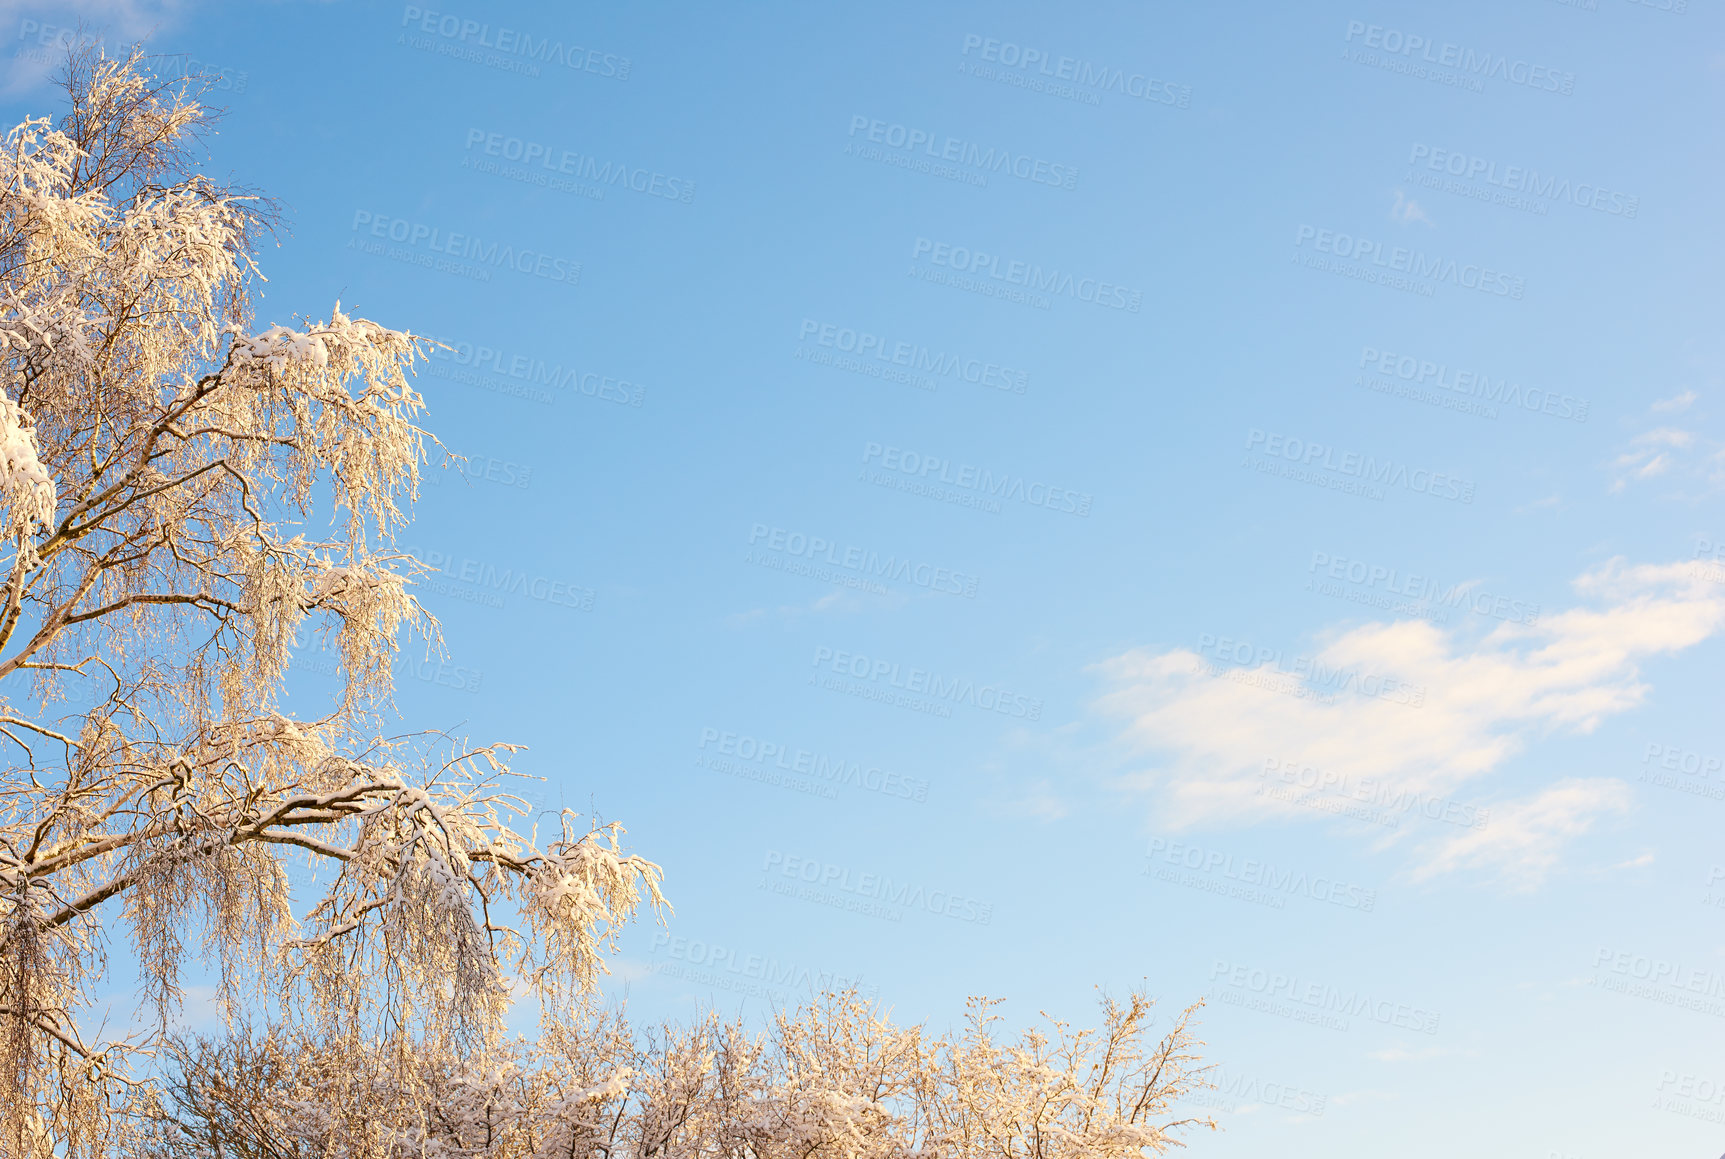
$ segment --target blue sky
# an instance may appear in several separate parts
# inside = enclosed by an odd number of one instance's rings
[[[281,200],[286,228],[264,256],[260,324],[344,309],[450,343],[418,376],[433,431],[471,466],[426,488],[409,545],[444,569],[423,599],[445,624],[450,660],[402,675],[403,719],[526,744],[544,801],[623,820],[637,849],[665,865],[674,921],[631,933],[612,988],[644,1017],[681,1017],[708,1003],[755,1017],[825,981],[855,981],[907,1019],[955,1020],[967,993],[1003,996],[1013,1016],[1092,1017],[1093,989],[1147,985],[1171,1009],[1201,996],[1224,1133],[1194,1140],[1194,1155],[1710,1156],[1724,1147],[1725,719],[1718,706],[1725,610],[1725,365],[1719,335],[1721,19],[1709,4],[1520,0],[1508,4],[699,6],[601,1],[594,4],[85,7],[88,24],[220,74],[228,112],[210,164]],[[43,65],[76,5],[8,6],[5,97],[14,119],[49,108]]]

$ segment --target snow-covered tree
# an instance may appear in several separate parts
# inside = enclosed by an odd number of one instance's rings
[[[330,1032],[408,1025],[478,1041],[495,1030],[515,976],[556,992],[591,988],[608,938],[641,904],[660,905],[658,867],[621,851],[616,828],[587,829],[568,817],[543,841],[516,824],[525,806],[504,784],[507,744],[446,751],[419,738],[387,739],[379,728],[399,636],[436,645],[436,625],[411,594],[417,562],[392,548],[413,499],[428,437],[414,424],[423,406],[406,376],[423,352],[414,337],[332,309],[327,320],[253,329],[248,297],[264,206],[196,171],[191,153],[210,118],[186,87],[152,81],[140,58],[117,62],[86,51],[68,63],[69,114],[18,124],[0,149],[0,739],[0,1091],[12,1154],[95,1153],[122,1129],[143,1038],[101,1038],[81,1019],[110,947],[123,940],[159,1028],[172,1012],[189,952],[215,962],[221,1001],[231,1007],[264,983]],[[294,719],[278,706],[296,643],[327,632],[341,654],[341,692],[318,719]],[[286,865],[305,857],[332,867],[308,917],[294,921]]]
[[[162,1131],[148,1153],[178,1159],[218,1154],[250,1159],[789,1159],[1135,1159],[1181,1145],[1175,1132],[1210,1120],[1173,1118],[1174,1102],[1205,1082],[1184,1013],[1158,1043],[1147,1038],[1152,1002],[1138,993],[1125,1003],[1103,1002],[1103,1030],[1074,1032],[1057,1021],[1007,1044],[997,1038],[993,1003],[974,998],[963,1031],[935,1035],[894,1025],[851,993],[825,995],[792,1012],[781,1012],[764,1035],[715,1018],[638,1037],[618,1015],[589,1010],[585,1017],[548,1028],[535,1044],[498,1043],[481,1060],[460,1058],[437,1042],[396,1038],[379,1044],[315,1041],[278,1032],[189,1045],[181,1051]]]
[[[542,835],[509,787],[511,744],[452,745],[433,734],[389,735],[392,662],[400,646],[439,647],[437,624],[412,595],[420,563],[395,547],[435,440],[415,424],[424,408],[410,381],[422,340],[343,313],[257,329],[249,302],[268,205],[199,172],[193,153],[211,122],[193,84],[156,82],[139,55],[120,62],[86,49],[68,61],[66,116],[19,123],[0,151],[0,1154],[41,1159],[166,1151],[225,1156],[777,1156],[942,1154],[1041,1159],[1137,1155],[1171,1146],[1169,1107],[1201,1079],[1184,1017],[1156,1048],[1144,1045],[1145,1000],[1109,1007],[1100,1038],[1054,1029],[1000,1046],[984,1005],[957,1038],[895,1028],[847,995],[784,1016],[764,1040],[712,1020],[640,1040],[593,998],[619,928],[646,907],[663,916],[660,868],[621,847],[621,830],[564,814]],[[189,961],[208,965],[231,1036],[174,1050],[168,1033]],[[319,642],[340,654],[339,686],[320,715],[298,719],[280,707],[296,648]],[[116,951],[141,978],[140,1011],[114,1010],[121,1030],[103,1031],[96,1000]],[[528,993],[540,1007],[543,1032],[531,1045],[504,1037],[504,1013]],[[320,888],[296,897],[288,869],[321,865]]]

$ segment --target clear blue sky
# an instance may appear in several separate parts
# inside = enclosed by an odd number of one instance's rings
[[[968,993],[1006,997],[1010,1015],[1092,1019],[1093,988],[1145,984],[1171,1008],[1200,996],[1226,1133],[1194,1139],[1195,1156],[1713,1156],[1725,1138],[1725,761],[1720,679],[1725,610],[1720,242],[1722,24],[1714,5],[1676,0],[1434,4],[682,5],[601,1],[582,5],[187,5],[160,12],[87,7],[84,19],[222,74],[228,113],[211,164],[282,201],[287,229],[265,256],[261,324],[343,308],[456,346],[419,376],[432,430],[473,465],[426,490],[409,544],[445,569],[423,598],[445,624],[452,659],[401,679],[404,720],[527,744],[546,800],[624,821],[634,847],[664,864],[676,914],[667,937],[634,930],[613,984],[642,1016],[684,1016],[707,1002],[755,1016],[823,981],[857,980],[905,1019],[955,1020]],[[13,118],[48,108],[41,63],[72,5],[10,7],[6,99]]]

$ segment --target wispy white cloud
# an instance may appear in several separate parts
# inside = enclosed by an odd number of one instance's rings
[[[840,588],[800,604],[784,604],[772,609],[760,607],[727,615],[726,622],[733,627],[744,627],[766,622],[770,617],[780,621],[794,622],[805,618],[830,614],[856,613],[866,611],[894,610],[906,606],[913,597],[904,593],[890,592],[884,595],[860,593]]]
[[[1632,796],[1629,784],[1613,778],[1569,778],[1529,797],[1493,808],[1488,828],[1464,830],[1441,838],[1429,848],[1424,862],[1413,871],[1416,880],[1458,869],[1475,869],[1499,872],[1514,885],[1536,885],[1557,863],[1561,849],[1571,840],[1588,832],[1603,815],[1628,810]]]
[[[1630,440],[1629,449],[1615,458],[1611,465],[1614,477],[1611,486],[1612,492],[1621,492],[1631,483],[1651,479],[1669,472],[1675,464],[1683,461],[1682,453],[1696,445],[1696,435],[1692,432],[1672,427],[1663,427],[1644,432]]]
[[[1514,509],[1516,514],[1525,514],[1541,510],[1558,508],[1562,506],[1561,495],[1553,494],[1519,506]]]
[[[1707,434],[1705,421],[1693,414],[1685,418],[1682,426],[1672,425],[1672,416],[1688,413],[1701,396],[1697,390],[1689,389],[1649,404],[1648,414],[1659,417],[1648,420],[1652,426],[1630,438],[1624,449],[1609,462],[1610,491],[1618,494],[1632,487],[1658,484],[1666,490],[1665,498],[1694,499],[1714,495],[1725,486],[1725,441]]]
[[[1124,789],[1151,797],[1164,827],[1329,817],[1259,793],[1267,760],[1322,770],[1332,783],[1381,785],[1387,792],[1446,797],[1500,769],[1535,737],[1555,732],[1590,733],[1604,720],[1640,705],[1649,690],[1639,671],[1643,660],[1691,647],[1725,628],[1725,589],[1685,563],[1632,566],[1616,559],[1574,581],[1580,605],[1528,625],[1504,624],[1478,639],[1425,622],[1367,623],[1319,641],[1312,650],[1315,670],[1388,674],[1426,691],[1418,707],[1343,687],[1328,696],[1306,676],[1279,676],[1279,691],[1216,676],[1209,661],[1191,649],[1133,650],[1096,666],[1111,686],[1097,706],[1116,721],[1137,767],[1121,779]],[[1565,845],[1629,803],[1629,789],[1619,781],[1600,778],[1566,780],[1519,799],[1493,801],[1487,826],[1414,838],[1416,876],[1485,868],[1520,886],[1533,886],[1551,870]],[[1397,831],[1387,841],[1408,840],[1409,831]]]
[[[1405,196],[1401,190],[1396,190],[1395,195],[1395,202],[1390,211],[1389,215],[1392,220],[1404,225],[1408,225],[1417,222],[1432,228],[1435,224],[1417,202]]]
[[[1653,403],[1650,408],[1654,413],[1679,413],[1686,410],[1696,401],[1699,396],[1695,390],[1686,390],[1667,399],[1659,400]]]

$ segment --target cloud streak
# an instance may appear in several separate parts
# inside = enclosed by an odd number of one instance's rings
[[[1688,649],[1725,628],[1725,588],[1688,563],[1632,566],[1615,559],[1573,582],[1580,605],[1528,625],[1504,623],[1480,640],[1421,621],[1368,623],[1333,635],[1313,649],[1314,669],[1387,673],[1426,690],[1419,706],[1361,694],[1353,685],[1323,697],[1309,675],[1279,675],[1280,689],[1217,676],[1211,662],[1190,649],[1132,650],[1096,666],[1110,686],[1097,706],[1121,725],[1121,735],[1137,761],[1155,760],[1124,777],[1125,787],[1154,798],[1161,822],[1177,826],[1251,823],[1313,814],[1258,792],[1267,760],[1317,768],[1335,783],[1377,782],[1391,791],[1444,797],[1479,784],[1542,734],[1590,734],[1602,721],[1640,705],[1649,690],[1639,671],[1643,660]],[[1556,865],[1562,847],[1631,802],[1629,786],[1614,778],[1567,779],[1522,799],[1494,802],[1489,826],[1425,838],[1416,852],[1416,878],[1465,869],[1492,869],[1522,886],[1534,886]],[[1287,695],[1290,683],[1305,686],[1313,695]]]

